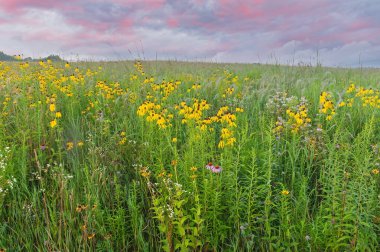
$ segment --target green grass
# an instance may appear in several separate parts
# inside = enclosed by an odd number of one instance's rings
[[[59,63],[41,65],[32,62],[27,68],[14,63],[0,63],[0,221],[0,247],[9,251],[374,251],[380,249],[380,154],[380,111],[377,85],[380,81],[380,72],[376,69],[336,69],[323,67],[169,62],[142,62],[142,69],[131,62],[114,62],[102,63],[82,62],[67,67]],[[149,121],[149,110],[141,117],[137,112],[147,99],[161,107],[154,110],[165,119],[166,128],[159,127],[156,119]],[[207,101],[208,106],[192,119],[189,112],[180,113],[184,105],[196,109],[194,98]],[[327,91],[334,108],[321,113],[320,94]],[[230,130],[235,141],[232,146],[218,147],[225,129]],[[205,167],[209,162],[222,167],[221,173],[213,173]],[[352,97],[352,106],[337,106],[342,101],[348,102]],[[297,124],[297,117],[304,111],[308,114]],[[222,106],[228,106],[227,111],[216,117]],[[355,89],[351,94],[346,88],[355,83]],[[230,123],[221,117],[236,116]],[[331,111],[335,113],[330,121],[325,119]],[[50,104],[55,104],[57,111],[50,111]],[[57,126],[51,127],[50,122],[56,118]],[[364,87],[367,93],[361,94],[359,87]],[[226,93],[228,88],[234,88],[230,95]],[[144,84],[151,76],[155,80]],[[55,118],[58,110],[63,116]],[[244,112],[236,112],[236,108],[242,108]],[[182,124],[185,115],[190,117]],[[199,83],[201,88],[192,88]]]

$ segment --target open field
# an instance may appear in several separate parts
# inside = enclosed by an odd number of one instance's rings
[[[133,62],[85,63],[0,63],[0,248],[9,251],[328,251],[375,251],[380,249],[380,69],[338,69],[303,66],[296,67],[255,65],[137,61]]]

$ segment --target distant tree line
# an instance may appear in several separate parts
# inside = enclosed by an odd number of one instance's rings
[[[0,61],[28,61],[28,62],[44,60],[43,61],[49,60],[54,61],[64,61],[57,55],[50,55],[47,57],[38,59],[34,59],[30,57],[24,58],[24,59],[19,55],[14,56],[8,55],[3,52],[0,52]]]

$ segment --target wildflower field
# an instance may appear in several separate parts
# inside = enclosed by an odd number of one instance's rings
[[[0,251],[375,251],[380,249],[380,71],[372,69],[332,69],[324,67],[164,62],[53,63],[49,61],[32,63],[0,63]]]

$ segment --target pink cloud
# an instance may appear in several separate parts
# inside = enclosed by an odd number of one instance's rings
[[[143,7],[149,10],[154,9],[158,9],[162,7],[165,4],[166,0],[111,0],[112,3],[121,5],[122,6],[130,6],[134,7],[138,6],[139,7]]]
[[[92,47],[95,49],[102,47],[106,44],[115,45],[121,45],[125,44],[129,40],[136,39],[132,33],[128,34],[111,34],[90,32],[86,33],[80,32],[73,34],[62,33],[58,33],[54,31],[49,30],[41,31],[29,34],[23,34],[23,40],[28,41],[38,41],[46,43],[59,43],[61,47],[69,49],[71,48]]]
[[[246,18],[250,19],[255,18],[264,14],[262,10],[264,1],[260,0],[245,1],[239,0],[235,1],[227,0],[220,0],[219,3],[218,8],[217,15],[222,18],[228,16],[236,18],[241,18],[245,19]]]
[[[127,17],[124,18],[119,21],[118,29],[119,31],[123,31],[132,32],[133,27],[134,23],[135,22],[131,19]]]
[[[67,22],[68,24],[73,25],[77,27],[82,27],[84,32],[85,30],[90,31],[105,32],[110,29],[111,25],[111,24],[94,21],[89,20],[85,19],[78,19],[70,18],[72,19],[68,19]]]
[[[74,4],[77,1],[73,0],[58,1],[52,0],[46,0],[42,1],[38,0],[2,0],[0,4],[0,9],[4,9],[7,13],[12,14],[12,13],[17,14],[22,12],[26,9],[31,8],[39,8],[50,9],[55,8],[69,10],[78,10],[78,6]]]
[[[45,7],[43,8],[54,6],[54,2],[50,0],[43,1],[35,0],[3,0],[0,5],[2,8],[11,11],[21,9],[27,7]]]
[[[352,22],[347,26],[348,30],[354,31],[357,30],[366,29],[370,28],[374,26],[375,25],[368,20],[359,19],[361,20],[355,20]]]
[[[201,49],[190,51],[196,53],[206,52],[212,54],[220,51],[220,55],[252,55],[285,47],[289,48],[294,44],[295,50],[304,50],[312,48],[323,48],[332,49],[336,47],[363,41],[362,45],[380,46],[380,40],[377,35],[380,31],[380,20],[377,16],[377,8],[368,4],[371,0],[356,1],[352,0],[339,0],[335,1],[321,0],[300,1],[294,0],[189,0],[179,1],[157,0],[49,0],[0,0],[0,12],[5,14],[0,17],[0,32],[7,34],[7,40],[21,42],[28,46],[28,42],[34,42],[55,44],[63,50],[80,50],[103,53],[107,52],[103,44],[111,44],[125,49],[127,44],[137,41],[150,45],[152,51],[161,51],[178,55],[183,48],[188,48],[187,40],[191,37],[191,44],[198,44]],[[176,42],[163,45],[156,41],[165,41],[168,36]],[[0,46],[7,48],[5,44],[0,40]],[[210,47],[205,46],[208,40],[212,44]],[[154,38],[151,33],[158,37]]]
[[[172,18],[168,18],[166,22],[167,22],[168,27],[173,28],[177,28],[179,25],[179,20],[175,18],[171,17]]]

